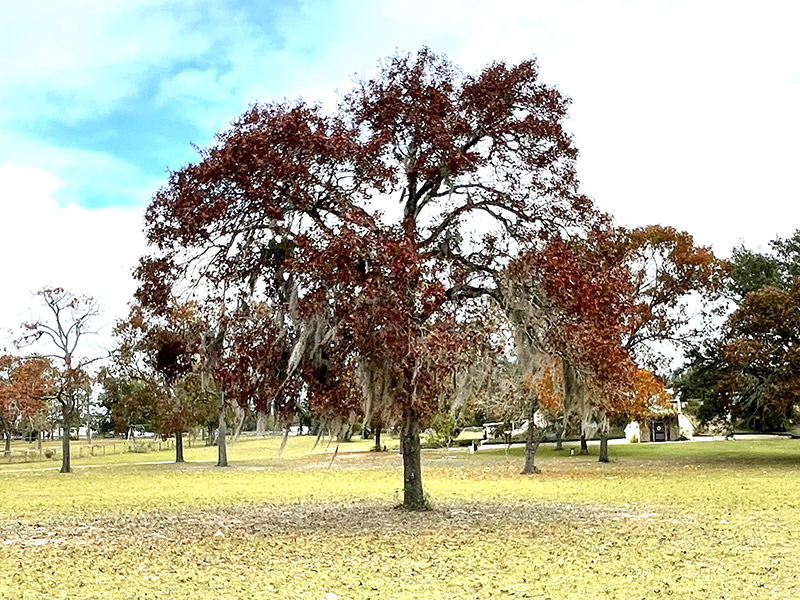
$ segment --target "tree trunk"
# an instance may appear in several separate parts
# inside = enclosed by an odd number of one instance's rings
[[[218,412],[218,432],[217,436],[218,454],[218,458],[217,467],[227,467],[228,465],[226,440],[227,428],[224,405],[224,392],[219,391]]]
[[[348,423],[344,423],[341,427],[337,436],[337,443],[347,443],[351,441],[352,437],[352,425]]]
[[[62,461],[60,471],[62,473],[71,473],[70,441],[71,419],[72,416],[70,408],[65,404],[62,409],[63,424],[62,429]]]
[[[533,399],[530,404],[528,427],[526,434],[525,462],[522,474],[534,474],[542,472],[535,464],[535,455],[542,437],[536,435],[536,428],[534,422],[534,416],[538,408],[538,399]]]
[[[42,432],[37,430],[36,433],[37,449],[41,454],[42,448]]]
[[[266,426],[267,416],[265,412],[259,410],[257,413],[256,424],[256,435],[259,437],[264,437],[266,434]]]
[[[381,428],[379,425],[375,430],[374,437],[375,441],[373,450],[376,452],[382,452],[381,439]]]
[[[87,428],[86,436],[87,438],[87,443],[90,447],[92,444],[92,436],[91,423],[88,417],[87,418],[86,426]]]
[[[183,432],[177,431],[175,435],[175,463],[185,463],[184,457],[183,438]]]
[[[600,443],[599,462],[603,462],[605,463],[609,462],[608,451],[609,423],[608,417],[604,415],[601,419],[600,428]]]
[[[559,429],[556,434],[556,445],[555,450],[559,451],[563,450],[563,440],[565,435],[566,429],[566,424],[562,424],[562,425]]]
[[[5,443],[5,447],[4,456],[8,459],[11,455],[11,434],[10,427],[5,427],[4,430]]]
[[[587,439],[585,433],[582,428],[580,436],[580,448],[579,455],[589,455]]]
[[[246,415],[246,411],[239,405],[235,405],[234,410],[236,422],[233,435],[231,440],[231,444],[235,444],[240,436]]]
[[[401,431],[402,450],[404,473],[404,493],[403,508],[410,510],[428,510],[429,506],[425,498],[422,483],[420,435],[419,430],[419,417],[416,411],[410,407],[405,407]]]
[[[290,426],[287,421],[283,429],[281,442],[278,453],[279,458],[283,453],[288,442],[288,438],[290,431]],[[328,446],[330,446],[330,440]]]

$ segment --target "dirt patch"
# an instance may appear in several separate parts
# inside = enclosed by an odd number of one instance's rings
[[[522,503],[451,502],[438,504],[433,511],[409,512],[388,504],[359,502],[230,507],[218,509],[167,512],[151,511],[115,517],[65,517],[32,522],[0,522],[0,544],[31,546],[48,544],[69,545],[145,542],[157,540],[186,542],[217,537],[314,535],[357,536],[367,534],[420,534],[439,531],[480,533],[508,528],[516,532],[540,530],[543,525],[614,521],[655,517],[653,513],[640,513],[589,505],[544,502]]]

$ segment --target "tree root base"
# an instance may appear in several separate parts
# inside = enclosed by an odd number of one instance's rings
[[[535,466],[530,470],[524,470],[519,474],[526,475],[532,475],[539,474],[541,473],[541,469]]]

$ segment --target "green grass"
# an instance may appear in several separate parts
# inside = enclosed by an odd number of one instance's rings
[[[582,458],[543,445],[537,461],[544,472],[536,476],[520,476],[521,448],[484,448],[474,455],[461,448],[424,452],[424,481],[436,509],[432,513],[410,514],[393,508],[400,498],[402,467],[396,452],[370,454],[368,441],[342,445],[335,460],[323,444],[311,454],[313,439],[292,438],[283,457],[277,458],[278,439],[243,441],[230,448],[231,469],[214,468],[215,448],[187,448],[187,465],[140,463],[171,459],[171,452],[106,456],[126,463],[97,462],[66,476],[31,465],[11,465],[0,473],[0,598],[181,598],[218,593],[224,598],[323,598],[327,592],[343,598],[619,598],[800,598],[800,559],[795,538],[800,524],[800,440],[783,440],[611,446],[611,464],[598,464],[596,454]]]
[[[288,459],[333,451],[336,445],[323,440],[314,448],[315,438],[308,436],[292,438],[283,453],[279,456],[280,439],[277,435],[259,439],[242,437],[236,444],[229,445],[231,457],[239,467],[251,463],[262,465],[271,463],[282,464]],[[175,451],[164,442],[162,451],[134,452],[122,452],[126,442],[118,439],[113,441],[103,440],[97,444],[110,447],[105,455],[101,450],[96,450],[94,455],[90,455],[82,440],[72,442],[71,451],[71,463],[75,468],[102,465],[136,464],[174,461]],[[187,440],[184,447],[185,460],[191,463],[217,463],[217,447],[205,445],[202,440],[195,440],[191,446]],[[18,461],[3,463],[0,457],[0,472],[28,470],[59,469],[60,458],[26,463]],[[350,450],[369,450],[372,446],[370,441],[357,441],[344,445]],[[13,447],[13,451],[24,449],[35,449],[35,444],[23,443]],[[60,441],[45,444],[44,448],[53,447],[60,449]],[[83,456],[79,452],[80,447],[84,447]],[[111,444],[115,445],[113,454]]]

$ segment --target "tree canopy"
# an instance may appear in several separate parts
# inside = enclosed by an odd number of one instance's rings
[[[354,377],[387,382],[381,399],[402,422],[407,507],[424,505],[419,466],[419,427],[435,405],[442,371],[451,369],[452,350],[471,339],[462,324],[470,306],[482,296],[500,297],[499,280],[517,255],[541,250],[549,239],[604,227],[607,221],[579,191],[575,168],[576,151],[564,126],[569,101],[554,88],[539,82],[535,60],[513,65],[495,62],[476,74],[464,74],[448,60],[425,48],[414,54],[397,54],[383,62],[376,77],[359,81],[331,116],[304,102],[254,105],[201,154],[201,160],[170,174],[169,184],[157,193],[146,213],[146,232],[153,251],[141,262],[139,298],[146,304],[164,306],[171,294],[190,291],[214,306],[224,330],[259,301],[283,316],[275,322],[274,340],[289,341],[290,357],[280,377],[301,377],[321,411],[325,404],[350,409],[360,387]]]
[[[761,252],[742,247],[734,250],[726,283],[728,294],[735,304],[719,334],[708,339],[690,353],[688,364],[674,381],[684,398],[702,401],[697,413],[704,422],[730,419],[742,426],[760,431],[780,431],[797,422],[796,408],[800,403],[800,380],[797,361],[798,297],[800,254],[800,230],[787,238],[777,238],[771,242],[769,252]]]

